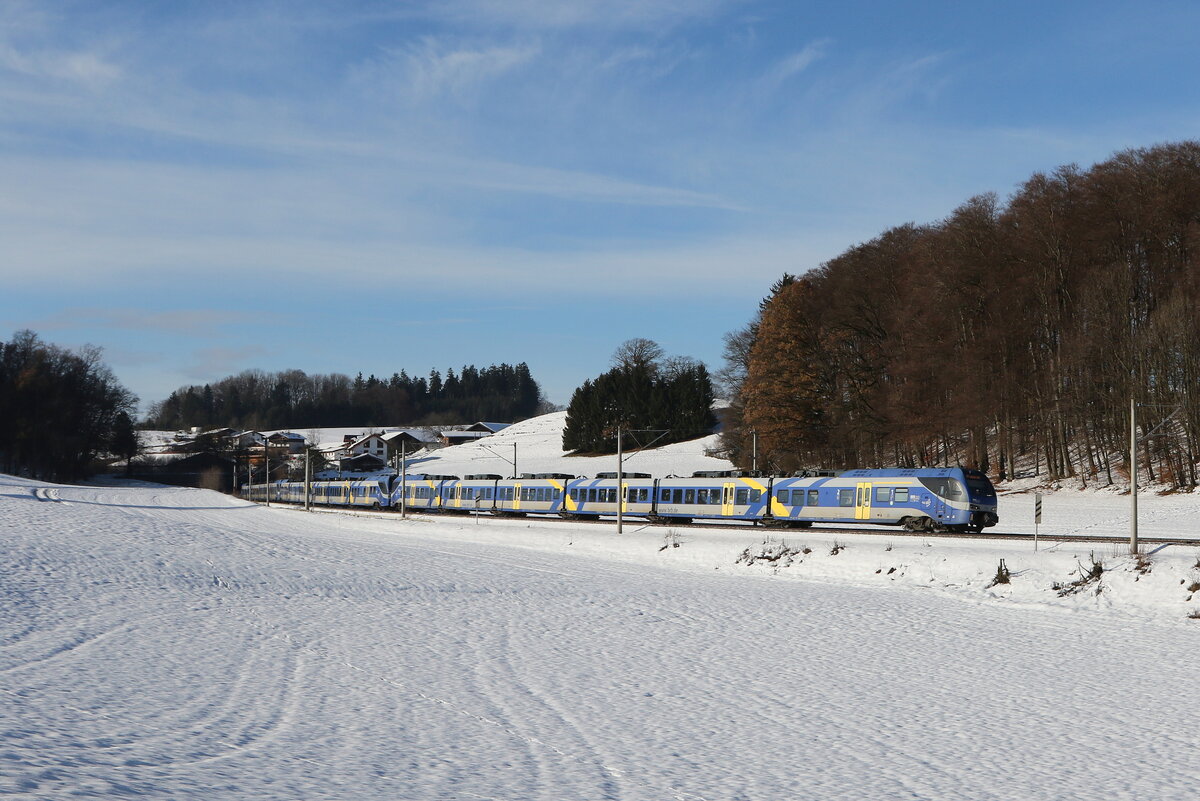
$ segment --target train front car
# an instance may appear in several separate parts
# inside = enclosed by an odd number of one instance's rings
[[[977,533],[998,523],[996,495],[990,481],[980,471],[957,468],[853,470],[844,472],[831,482],[840,485],[839,494],[844,494],[843,505],[854,506],[854,519],[858,521],[903,526],[906,530],[939,532],[954,531]]]
[[[964,470],[964,480],[967,488],[970,516],[968,524],[968,529],[979,533],[983,528],[995,526],[998,522],[998,503],[995,489],[990,480],[983,472],[976,470]]]

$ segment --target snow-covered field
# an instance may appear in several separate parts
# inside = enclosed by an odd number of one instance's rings
[[[1145,574],[1116,548],[960,541],[805,531],[782,536],[793,556],[747,565],[738,555],[784,549],[758,531],[630,527],[618,538],[612,526],[461,518],[354,517],[255,507],[213,492],[157,487],[59,487],[0,476],[0,792],[17,798],[494,799],[1022,799],[1186,797],[1200,781],[1196,750],[1199,622],[1188,618],[1199,549],[1174,545],[1153,552]],[[1061,493],[1047,498],[1047,526],[1082,528],[1095,494]],[[1143,513],[1182,532],[1198,517],[1196,500],[1146,497]],[[1063,598],[1050,587],[1077,580],[1094,549],[1104,575]],[[1011,584],[988,587],[1001,558],[1012,571]],[[1017,509],[1032,502],[1021,496],[1003,500]]]

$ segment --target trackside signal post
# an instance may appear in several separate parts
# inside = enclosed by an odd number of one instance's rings
[[[1039,527],[1042,519],[1042,493],[1035,493],[1034,515],[1035,529],[1035,551],[1038,550]]]

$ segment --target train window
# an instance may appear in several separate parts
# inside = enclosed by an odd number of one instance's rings
[[[736,490],[735,499],[735,503],[739,505],[746,505],[749,501],[749,489],[741,488]]]
[[[812,506],[819,506],[819,491],[815,490],[808,490],[807,505]]]
[[[976,496],[984,498],[991,498],[995,496],[995,491],[993,486],[990,481],[984,476],[978,477],[967,477],[967,486]]]
[[[948,499],[962,499],[964,494],[962,486],[956,479],[944,477],[934,477],[930,478],[922,477],[919,479],[923,485],[940,497]]]
[[[847,488],[838,490],[838,496],[839,506],[846,507],[852,507],[856,505],[856,490]]]
[[[891,488],[877,487],[875,490],[875,501],[878,503],[888,503],[891,499]]]
[[[894,490],[893,502],[898,503],[907,503],[909,499],[909,492],[908,488],[898,488]]]
[[[696,491],[693,489],[688,489],[684,491],[684,504],[694,504],[696,500]]]

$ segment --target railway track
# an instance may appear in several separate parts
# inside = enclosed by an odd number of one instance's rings
[[[999,532],[966,533],[956,532],[912,532],[899,527],[846,527],[814,525],[806,529],[777,526],[764,526],[757,523],[710,521],[683,524],[665,523],[651,523],[642,518],[626,518],[626,525],[642,528],[717,529],[776,532],[797,535],[802,533],[825,534],[870,535],[893,537],[980,540],[1006,540],[1033,541],[1034,535],[1027,533]],[[1051,542],[1114,543],[1127,543],[1130,538],[1123,536],[1041,533],[1037,540]],[[398,518],[400,513],[396,510],[345,509],[313,505],[310,509],[314,512],[356,517],[370,517],[388,519]],[[489,512],[455,511],[430,512],[422,510],[408,513],[410,518],[460,518],[505,519]],[[616,517],[569,519],[546,515],[531,515],[523,519],[534,520],[538,519],[598,526],[614,526]],[[1200,546],[1200,539],[1183,539],[1140,536],[1138,541],[1147,545],[1169,545]],[[272,507],[299,510],[300,505],[273,501]]]

